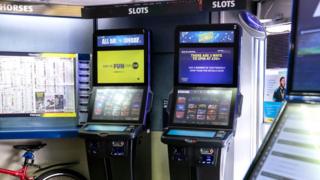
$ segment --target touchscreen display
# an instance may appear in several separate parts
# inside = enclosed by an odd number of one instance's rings
[[[262,154],[259,155],[259,159],[256,166],[253,170],[250,179],[256,179],[260,180],[269,179],[305,179],[312,180],[319,179],[320,175],[320,130],[320,105],[292,104],[288,104],[287,108],[281,118],[277,123],[279,123],[277,127],[273,132],[267,145],[263,147]]]
[[[233,65],[234,63],[234,59],[233,48],[213,48],[207,47],[205,48],[180,48],[179,57],[179,83],[186,84],[233,84],[233,73],[234,69]]]
[[[307,4],[305,1],[300,0],[298,12],[298,16],[297,27],[295,37],[296,35],[296,49],[294,63],[293,76],[292,91],[306,91],[313,92],[320,91],[320,74],[319,76],[320,63],[320,4],[319,0],[309,0]]]
[[[208,125],[215,125],[228,126],[231,114],[232,93],[233,95],[232,89],[211,89],[209,90],[177,90],[177,96],[174,115],[174,123],[185,124]]]
[[[194,137],[198,137],[213,138],[215,136],[216,132],[214,131],[205,131],[189,130],[182,130],[174,129],[170,129],[167,133],[167,135],[176,136],[185,136]]]
[[[111,131],[122,132],[128,127],[126,126],[122,126],[106,125],[89,125],[85,127],[84,130],[89,131],[106,131],[104,132]]]
[[[140,111],[141,113],[143,95],[144,89],[123,88],[119,87],[120,88],[106,88],[96,89],[96,92],[94,104],[94,108],[92,114],[92,120],[119,120],[138,121],[140,117]]]

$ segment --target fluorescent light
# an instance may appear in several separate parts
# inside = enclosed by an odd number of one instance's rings
[[[290,32],[291,30],[291,23],[286,23],[288,24],[281,24],[269,26],[266,26],[266,30],[268,34],[273,33],[281,33]]]

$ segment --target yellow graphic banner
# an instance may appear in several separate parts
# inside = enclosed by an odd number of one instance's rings
[[[108,51],[99,51],[97,57],[98,83],[144,83],[144,50],[112,50]]]

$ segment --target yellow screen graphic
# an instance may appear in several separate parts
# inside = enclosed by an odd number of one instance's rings
[[[98,83],[144,83],[144,50],[111,50],[109,51],[98,51],[97,57]]]

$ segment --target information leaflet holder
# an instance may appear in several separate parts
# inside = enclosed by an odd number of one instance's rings
[[[174,87],[173,91],[170,95],[168,106],[169,120],[168,125],[165,129],[161,138],[162,142],[168,145],[168,151],[171,180],[202,180],[233,179],[233,159],[234,155],[233,144],[233,139],[236,127],[236,118],[240,115],[242,98],[238,89],[238,68],[240,48],[240,26],[236,24],[225,24],[223,25],[207,25],[177,26],[175,33],[175,72]]]
[[[320,64],[320,50],[319,52],[320,43],[319,39],[320,35],[320,5],[318,0],[312,0],[305,4],[302,0],[293,0],[293,6],[291,44],[289,59],[288,78],[287,89],[285,89],[287,101],[268,133],[248,171],[244,179],[311,179],[309,180],[319,179],[320,175],[320,162],[319,149],[320,143],[319,139],[320,131],[320,76],[319,72]]]
[[[124,30],[99,30],[94,35],[93,72],[93,90],[90,97],[88,122],[80,129],[80,136],[85,138],[90,176],[94,180],[151,180],[150,132],[148,120],[148,114],[150,111],[152,99],[152,93],[150,87],[150,32],[144,29],[126,29]]]

